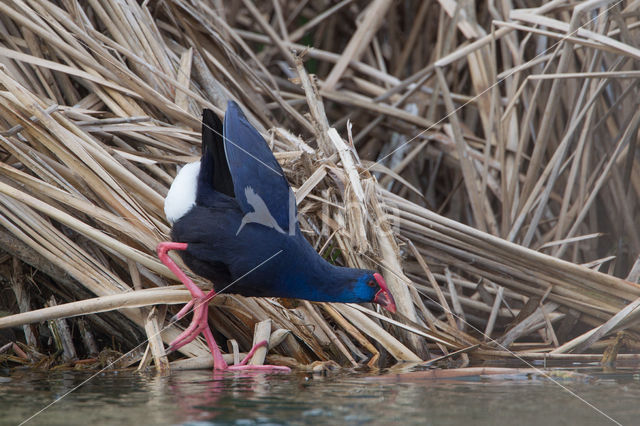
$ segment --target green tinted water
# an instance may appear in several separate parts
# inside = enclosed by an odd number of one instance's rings
[[[346,424],[495,425],[600,425],[615,424],[576,397],[547,379],[520,376],[513,378],[444,381],[424,380],[380,382],[370,377],[359,375],[316,376],[301,374],[251,375],[232,373],[215,376],[209,371],[181,371],[164,378],[130,373],[106,373],[98,375],[76,390],[72,390],[90,376],[84,373],[39,374],[28,371],[9,372],[0,370],[0,425],[19,424],[58,398],[63,397],[26,424],[33,425],[135,425],[282,424]],[[606,375],[595,372],[596,380],[562,380],[561,384],[622,424],[640,425],[640,380],[632,373]]]

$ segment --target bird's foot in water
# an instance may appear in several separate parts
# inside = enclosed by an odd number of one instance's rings
[[[194,298],[191,303],[194,307],[194,316],[190,324],[175,340],[170,343],[167,353],[175,351],[194,340],[201,333],[204,335],[205,339],[214,358],[214,369],[221,371],[225,370],[234,371],[252,371],[275,372],[291,372],[290,368],[285,366],[269,365],[252,365],[248,363],[259,348],[267,346],[268,342],[265,340],[259,342],[252,347],[243,360],[237,364],[229,366],[224,360],[214,339],[207,322],[208,304],[208,295],[201,298]],[[215,359],[218,354],[219,358]]]
[[[228,370],[231,371],[252,371],[275,372],[291,372],[290,368],[285,366],[269,365],[252,365],[248,363],[259,348],[267,346],[268,342],[265,340],[259,342],[252,347],[242,361],[235,365],[227,365],[222,356],[213,338],[212,333],[206,321],[207,315],[207,302],[198,299],[194,299],[194,317],[189,327],[174,340],[170,344],[167,353],[170,353],[182,347],[195,339],[201,333],[203,334],[212,354],[214,358],[214,369],[220,371]],[[204,322],[199,319],[204,318]],[[220,356],[216,360],[216,355]]]
[[[186,243],[164,242],[158,245],[157,252],[160,259],[181,281],[185,285],[192,295],[193,299],[189,302],[172,318],[171,322],[175,322],[192,310],[194,314],[190,325],[175,339],[171,342],[167,351],[168,353],[175,351],[194,340],[201,332],[204,336],[214,360],[214,370],[244,371],[248,370],[261,371],[276,371],[287,372],[291,371],[288,367],[271,365],[251,365],[247,364],[257,349],[267,345],[267,341],[262,341],[253,346],[245,358],[238,365],[228,366],[219,349],[208,324],[208,303],[216,294],[214,289],[206,294],[182,271],[168,255],[169,250],[184,250],[188,247]]]
[[[221,371],[227,370],[232,371],[252,371],[275,372],[291,372],[290,368],[285,366],[269,365],[252,365],[248,363],[259,348],[267,346],[268,342],[264,340],[254,345],[244,358],[238,364],[232,365],[227,365],[223,358],[216,361],[215,355],[217,351],[210,348],[211,352],[214,357],[214,370]],[[192,323],[189,327],[174,340],[169,346],[167,353],[173,352],[195,339],[201,331],[209,344],[210,339],[206,336],[211,334],[208,324],[204,330],[201,325]],[[214,336],[211,336],[212,341]],[[189,329],[193,326],[192,330]]]

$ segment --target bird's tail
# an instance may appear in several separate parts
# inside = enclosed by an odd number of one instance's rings
[[[201,168],[198,183],[198,195],[204,198],[211,189],[229,196],[234,197],[233,183],[227,162],[224,146],[224,138],[223,125],[221,121],[213,111],[209,109],[204,109],[203,113],[202,128],[202,149]]]

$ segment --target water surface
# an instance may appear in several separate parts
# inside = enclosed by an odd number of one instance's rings
[[[615,424],[576,396],[584,399],[622,424],[640,424],[640,379],[631,372],[608,374],[590,371],[595,380],[558,379],[561,386],[544,378],[523,376],[495,378],[448,380],[405,380],[379,381],[374,377],[356,374],[325,376],[298,373],[273,375],[229,373],[215,375],[210,371],[174,371],[170,377],[111,372],[99,374],[75,390],[90,374],[77,372],[49,373],[0,370],[0,425],[17,425],[56,400],[61,399],[29,421],[28,425],[148,425],[184,425],[323,424],[384,425],[392,423],[430,425],[602,425]]]

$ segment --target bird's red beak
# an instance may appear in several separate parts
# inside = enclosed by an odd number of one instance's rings
[[[374,277],[380,287],[380,289],[375,295],[373,302],[378,304],[392,313],[396,313],[396,307],[395,302],[391,294],[383,277],[379,273],[375,273]]]

